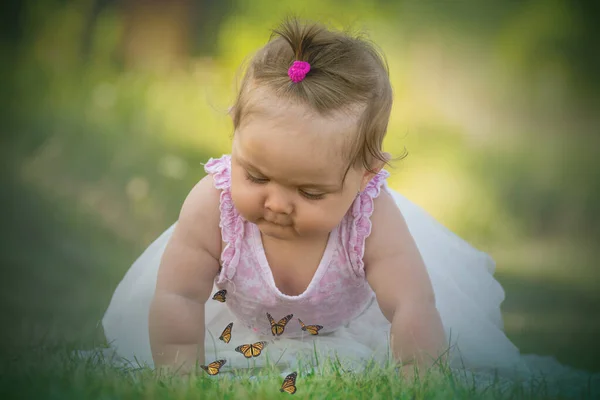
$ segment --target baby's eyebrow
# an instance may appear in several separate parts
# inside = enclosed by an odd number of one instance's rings
[[[264,176],[266,176],[261,170],[247,161],[243,159],[238,156],[237,159],[237,160],[245,169],[249,169],[259,173]]]

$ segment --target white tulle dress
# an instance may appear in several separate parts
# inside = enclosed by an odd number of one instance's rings
[[[521,354],[504,332],[500,308],[505,292],[493,276],[495,263],[488,255],[477,250],[444,227],[421,208],[387,186],[382,178],[370,194],[371,199],[379,194],[380,187],[392,195],[405,219],[423,258],[436,295],[436,303],[451,350],[450,364],[453,368],[464,369],[478,377],[492,377],[496,375],[504,378],[525,380],[533,376],[542,374],[549,378],[571,383],[575,386],[594,384],[593,390],[598,390],[598,374],[593,375],[564,366],[552,358]],[[315,337],[301,330],[297,322],[291,320],[285,329],[290,333],[276,338],[270,333],[268,320],[246,318],[248,309],[260,310],[258,319],[278,304],[259,304],[261,299],[235,298],[235,292],[243,292],[242,288],[236,288],[234,275],[242,273],[242,266],[232,272],[231,264],[239,263],[245,241],[256,240],[256,227],[246,221],[243,226],[223,232],[224,240],[230,244],[223,253],[224,269],[215,280],[214,293],[226,287],[228,291],[226,303],[210,300],[206,304],[206,323],[205,357],[207,362],[218,359],[226,359],[228,369],[262,366],[268,360],[279,365],[283,371],[296,368],[298,362],[313,363],[316,355],[335,355],[349,369],[359,368],[371,360],[385,363],[389,358],[389,323],[382,314],[373,298],[364,297],[359,308],[341,312],[352,316],[351,321],[336,321],[334,330],[325,328]],[[107,340],[120,360],[153,366],[148,333],[149,306],[153,296],[161,257],[174,229],[174,224],[152,243],[134,263],[117,288],[103,319],[103,326]],[[227,196],[229,180],[228,157],[207,162],[207,172],[212,173],[216,184],[225,194],[221,198],[222,228],[231,223],[223,213],[236,211],[222,199]],[[247,359],[234,349],[239,345],[262,340],[267,342],[263,357]],[[234,323],[231,342],[225,343],[217,338],[230,322]],[[309,323],[325,325],[327,321],[311,321],[308,306],[296,315]],[[340,253],[352,253],[352,247],[360,249],[360,243],[341,247]],[[286,310],[295,310],[285,303],[274,318],[282,318]],[[339,240],[348,242],[351,238],[343,235],[343,226],[338,233]],[[348,290],[360,292],[364,287],[354,286]],[[259,280],[254,285],[270,284]],[[367,219],[372,210],[366,209]],[[363,209],[368,199],[363,198]]]

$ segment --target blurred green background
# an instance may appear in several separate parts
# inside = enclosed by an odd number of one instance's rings
[[[385,149],[396,154],[408,149],[409,157],[393,166],[391,185],[427,210],[442,222],[497,260],[497,276],[508,294],[503,309],[508,336],[526,353],[548,354],[576,367],[600,370],[599,334],[600,330],[600,159],[599,32],[595,25],[600,15],[598,3],[584,0],[462,1],[311,0],[297,1],[86,0],[4,1],[0,7],[1,86],[0,191],[1,316],[0,350],[6,357],[31,345],[71,343],[74,347],[92,347],[104,340],[99,322],[117,284],[139,253],[177,218],[179,207],[191,187],[203,176],[202,162],[228,152],[232,127],[226,112],[234,97],[240,63],[269,38],[270,30],[288,13],[366,32],[388,56],[396,99]]]

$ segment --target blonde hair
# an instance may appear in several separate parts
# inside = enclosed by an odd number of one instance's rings
[[[368,171],[375,172],[373,165],[379,161],[386,165],[389,159],[382,149],[391,110],[393,99],[387,64],[384,57],[373,44],[360,37],[329,29],[318,23],[301,23],[295,18],[289,18],[282,23],[280,27],[274,30],[268,43],[253,56],[242,79],[240,88],[232,112],[234,128],[237,129],[248,112],[248,100],[251,87],[261,86],[273,91],[277,96],[307,105],[320,115],[327,116],[336,111],[354,109],[359,105],[362,111],[356,137],[352,138],[347,155],[349,163],[348,168],[361,163]],[[295,60],[309,62],[311,69],[305,79],[297,83],[292,82],[288,74],[288,69]]]

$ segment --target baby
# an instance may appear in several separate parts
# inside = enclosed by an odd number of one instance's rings
[[[275,31],[270,41],[252,58],[230,113],[235,131],[230,154],[206,162],[207,175],[193,188],[182,207],[179,219],[142,254],[119,285],[103,320],[106,337],[120,356],[153,366],[187,372],[199,365],[210,364],[209,373],[218,373],[222,365],[233,369],[265,364],[266,356],[292,368],[301,355],[309,356],[315,350],[365,364],[370,360],[398,362],[405,371],[431,366],[445,354],[450,365],[510,374],[529,371],[524,359],[503,332],[500,305],[505,294],[493,276],[494,262],[436,222],[433,218],[386,185],[388,156],[382,148],[392,105],[392,92],[385,60],[369,42],[313,23],[303,24],[291,18]]]

